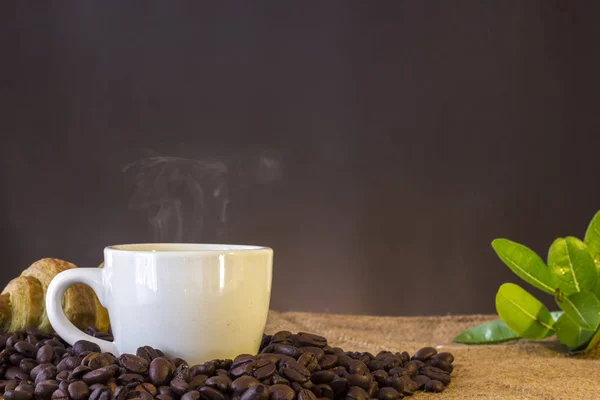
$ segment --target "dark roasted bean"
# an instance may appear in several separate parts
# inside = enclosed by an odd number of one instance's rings
[[[268,387],[270,395],[270,400],[294,400],[296,394],[293,389],[286,385],[280,384],[275,384]]]
[[[379,390],[379,386],[377,382],[371,382],[369,387],[367,391],[369,398],[377,398]]]
[[[52,400],[69,400],[68,394],[67,394],[66,390],[63,390],[59,389],[54,392],[53,393],[51,397]]]
[[[25,357],[28,358],[35,358],[37,353],[37,348],[32,344],[26,341],[19,341],[14,345],[14,349],[19,353]]]
[[[34,393],[27,391],[26,391],[9,390],[4,393],[4,399],[9,400],[33,400],[34,398]]]
[[[412,380],[409,376],[405,375],[402,376],[398,378],[402,381],[402,386],[403,388],[402,393],[405,395],[411,395],[416,391],[418,390],[418,384]]]
[[[84,340],[80,340],[80,341],[75,342],[72,349],[74,354],[76,355],[80,355],[82,353],[87,351],[92,352],[101,352],[100,346],[95,343],[88,341]]]
[[[292,333],[288,331],[279,331],[272,336],[271,343],[277,343],[282,341],[286,339],[290,336],[292,335]]]
[[[250,388],[243,393],[240,400],[267,400],[269,397],[269,391],[266,386],[262,384],[258,384]]]
[[[150,379],[153,384],[157,386],[160,386],[165,384],[171,380],[174,372],[174,367],[168,359],[161,357],[157,357],[151,361],[148,371]]]
[[[136,352],[136,356],[144,358],[149,364],[151,361],[159,356],[155,349],[149,346],[142,346],[144,347],[139,347]]]
[[[334,399],[334,394],[332,389],[331,386],[321,383],[323,384],[317,384],[313,390],[313,392],[317,397],[322,398]]]
[[[319,360],[319,364],[322,369],[328,369],[332,368],[336,366],[338,361],[338,355],[326,354],[320,362]]]
[[[318,363],[319,362],[325,357],[325,351],[321,348],[313,346],[306,346],[301,348],[302,351],[307,352],[314,354],[317,359]]]
[[[54,357],[54,349],[51,345],[47,344],[45,344],[37,350],[36,357],[37,361],[42,364],[46,363],[50,363]]]
[[[368,368],[362,361],[354,360],[348,366],[348,371],[352,374],[359,374],[364,375],[369,373],[370,372]]]
[[[290,345],[279,344],[275,344],[273,350],[274,353],[283,354],[291,357],[295,359],[296,359],[302,355],[302,350],[296,347],[294,347]]]
[[[190,376],[193,377],[200,374],[205,375],[209,377],[214,375],[216,370],[215,364],[211,363],[205,363],[201,365],[196,365],[190,368]]]
[[[83,381],[89,385],[96,383],[107,383],[109,379],[113,377],[116,373],[118,368],[114,365],[104,367],[88,372],[82,377]]]
[[[292,382],[291,381],[290,386],[297,394],[298,392],[304,389],[301,384],[300,384],[296,382]]]
[[[9,360],[12,365],[19,365],[21,361],[25,358],[22,354],[14,352],[14,353],[9,356]]]
[[[423,390],[424,387],[426,383],[430,380],[432,380],[430,378],[424,375],[417,375],[411,378],[418,386],[418,390]]]
[[[199,400],[200,398],[200,393],[196,390],[191,390],[183,395],[181,398],[181,400]],[[158,395],[161,396],[165,396],[163,395]]]
[[[53,392],[58,389],[58,382],[54,380],[47,380],[36,384],[34,392],[35,398],[41,400],[49,400]]]
[[[441,392],[446,389],[445,388],[444,384],[441,382],[437,380],[429,380],[424,386],[424,390],[428,392]]]
[[[212,387],[224,393],[228,391],[230,386],[232,382],[230,378],[226,375],[216,375],[216,376],[209,378],[205,381],[205,385],[211,387]]]
[[[66,370],[72,370],[75,368],[80,365],[82,358],[81,358],[77,356],[68,356],[70,357],[63,358],[59,363],[57,366],[57,371],[60,372]]]
[[[159,387],[158,388],[158,393],[161,394],[167,395],[171,397],[175,397],[176,396],[174,392],[172,390],[170,386],[161,386]]]
[[[181,379],[177,378],[173,378],[170,383],[170,386],[174,393],[178,396],[180,396],[184,394],[189,388],[189,384],[185,381]]]
[[[60,381],[67,380],[70,374],[70,372],[65,370],[66,371],[62,371],[56,374],[56,380],[60,382]],[[39,374],[38,375],[39,377]],[[36,379],[37,381],[37,378]]]
[[[31,385],[30,384],[21,382],[20,384],[16,386],[14,390],[17,391],[25,391],[33,393],[34,391],[34,387]]]
[[[437,380],[441,382],[446,386],[450,383],[450,375],[445,371],[441,369],[434,367],[429,366],[425,366],[420,369],[419,373],[428,377],[433,380]]]
[[[129,392],[125,397],[127,399],[134,399],[149,400],[153,400],[153,397],[147,393],[142,391],[142,392],[133,390],[135,391],[133,391]]]
[[[89,400],[110,400],[111,398],[111,391],[106,388],[98,387],[92,391],[90,395]]]
[[[286,379],[282,377],[278,374],[274,374],[270,379],[271,385],[281,384],[285,385],[289,385],[290,384],[289,380]]]
[[[351,386],[346,395],[346,399],[357,400],[367,400],[369,399],[368,395],[366,391],[360,387],[356,386]]]
[[[298,341],[299,345],[304,346],[324,347],[327,345],[327,341],[324,337],[317,335],[304,332],[299,332],[297,336],[298,336]]]
[[[234,368],[240,365],[251,362],[257,359],[257,357],[249,354],[240,354],[233,359],[232,363],[231,368]]]
[[[255,370],[253,374],[256,379],[261,380],[267,379],[271,377],[276,371],[276,365],[270,362],[268,364],[261,367]]]
[[[345,394],[349,388],[349,383],[347,379],[345,378],[338,378],[329,383],[334,393],[334,397],[336,397],[336,398]]]
[[[295,382],[302,383],[306,382],[308,379],[308,377],[293,369],[284,367],[281,371],[284,376],[291,381]]]
[[[414,361],[408,361],[410,362],[406,363],[402,369],[406,371],[407,372],[400,375],[404,375],[415,376],[418,372],[419,368],[416,362]]]
[[[313,392],[309,390],[305,389],[302,389],[298,394],[298,400],[317,400],[317,398]]]
[[[22,372],[29,375],[33,369],[34,368],[38,365],[38,362],[34,359],[27,358],[23,358],[20,362],[19,364],[19,368],[20,368]]]
[[[199,392],[201,397],[208,400],[224,400],[225,398],[224,394],[222,393],[218,390],[214,388],[206,386],[199,388],[198,391]],[[260,386],[262,385],[257,385]]]
[[[431,357],[433,358],[429,358],[426,362],[426,365],[438,368],[443,370],[448,373],[452,373],[453,372],[453,368],[452,364],[448,363],[441,359]]]
[[[174,398],[173,397],[166,394],[160,394],[156,396],[156,399],[161,400],[174,400]],[[192,391],[195,392],[197,393],[197,391]]]
[[[452,364],[454,360],[454,356],[451,353],[447,352],[442,352],[434,355],[432,358],[437,359],[439,359],[449,364]]]
[[[232,381],[231,385],[231,389],[232,389],[234,393],[240,395],[248,389],[259,384],[259,381],[253,377],[246,375],[238,378]]]
[[[192,390],[196,390],[202,386],[204,386],[208,378],[206,375],[197,375],[191,379],[188,383],[190,389]]]
[[[371,373],[372,378],[381,386],[385,386],[385,382],[389,375],[385,370],[376,370]]]
[[[67,390],[70,398],[74,400],[83,400],[88,398],[90,392],[88,386],[84,381],[77,380],[70,383]]]
[[[79,380],[87,373],[91,371],[90,367],[85,366],[81,365],[77,367],[71,372],[70,379],[75,379]]]
[[[149,363],[143,358],[135,355],[129,354],[124,354],[119,357],[118,362],[119,360],[119,365],[131,372],[141,374],[145,374],[148,370]]]
[[[366,390],[369,388],[371,381],[371,376],[369,375],[351,374],[347,376],[350,386],[358,386]]]
[[[404,396],[395,389],[391,387],[384,387],[379,389],[378,398],[380,400],[396,400],[403,397]]]
[[[135,388],[136,391],[143,391],[149,394],[154,397],[158,394],[157,389],[153,384],[149,383],[142,383],[138,385]]]
[[[333,371],[329,370],[320,370],[322,371],[317,371],[311,374],[311,381],[316,384],[328,383],[332,381],[338,377]]]
[[[424,347],[419,350],[413,355],[412,359],[418,360],[420,361],[424,361],[428,359],[434,355],[437,354],[437,350],[435,348],[431,347]]]
[[[13,366],[6,369],[5,374],[6,379],[12,380],[25,381],[29,379],[29,375],[23,372],[19,367]]]

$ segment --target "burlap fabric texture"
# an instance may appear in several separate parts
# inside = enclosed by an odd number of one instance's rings
[[[440,394],[418,393],[413,398],[438,400],[453,399],[563,399],[600,400],[600,351],[569,357],[558,342],[553,339],[538,342],[523,340],[490,346],[472,346],[452,344],[452,338],[464,330],[486,321],[498,318],[493,315],[450,316],[432,317],[383,317],[319,314],[292,312],[283,313],[271,311],[265,333],[273,333],[280,330],[312,332],[327,337],[332,346],[338,346],[348,351],[369,351],[375,354],[381,350],[414,352],[423,346],[442,346],[443,350],[452,352],[455,357],[453,380],[447,390]]]

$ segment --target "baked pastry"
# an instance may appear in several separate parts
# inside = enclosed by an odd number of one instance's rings
[[[0,329],[9,332],[24,330],[31,327],[35,327],[42,331],[49,332],[53,331],[47,316],[45,306],[45,296],[49,283],[58,273],[76,267],[76,265],[63,260],[51,258],[44,258],[34,263],[22,272],[20,276],[10,281],[0,295]],[[63,308],[68,319],[81,329],[93,326],[106,333],[110,325],[107,311],[100,303],[92,289],[86,285],[78,284],[72,286],[67,290],[63,299]]]

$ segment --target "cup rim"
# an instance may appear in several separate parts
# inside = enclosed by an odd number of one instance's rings
[[[169,254],[180,254],[185,253],[202,254],[219,253],[217,254],[228,253],[241,253],[271,251],[273,250],[267,246],[249,245],[225,244],[197,243],[168,243],[136,243],[112,245],[105,247],[105,251],[125,253],[135,253],[158,254],[164,255]]]

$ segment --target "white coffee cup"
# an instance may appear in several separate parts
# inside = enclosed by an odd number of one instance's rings
[[[193,244],[133,244],[106,247],[104,251],[104,268],[75,268],[60,273],[49,284],[46,299],[46,308],[50,324],[63,339],[72,344],[79,340],[87,340],[98,344],[103,352],[111,352],[117,356],[124,353],[135,353],[138,347],[148,345],[161,350],[170,357],[181,357],[192,365],[210,360],[231,358],[244,353],[256,354],[259,348],[269,309],[272,277],[272,249],[265,247],[230,245]],[[66,317],[62,308],[62,296],[70,286],[79,283],[89,285],[96,293],[101,303],[108,309],[114,342],[98,339],[86,334],[74,326]]]

